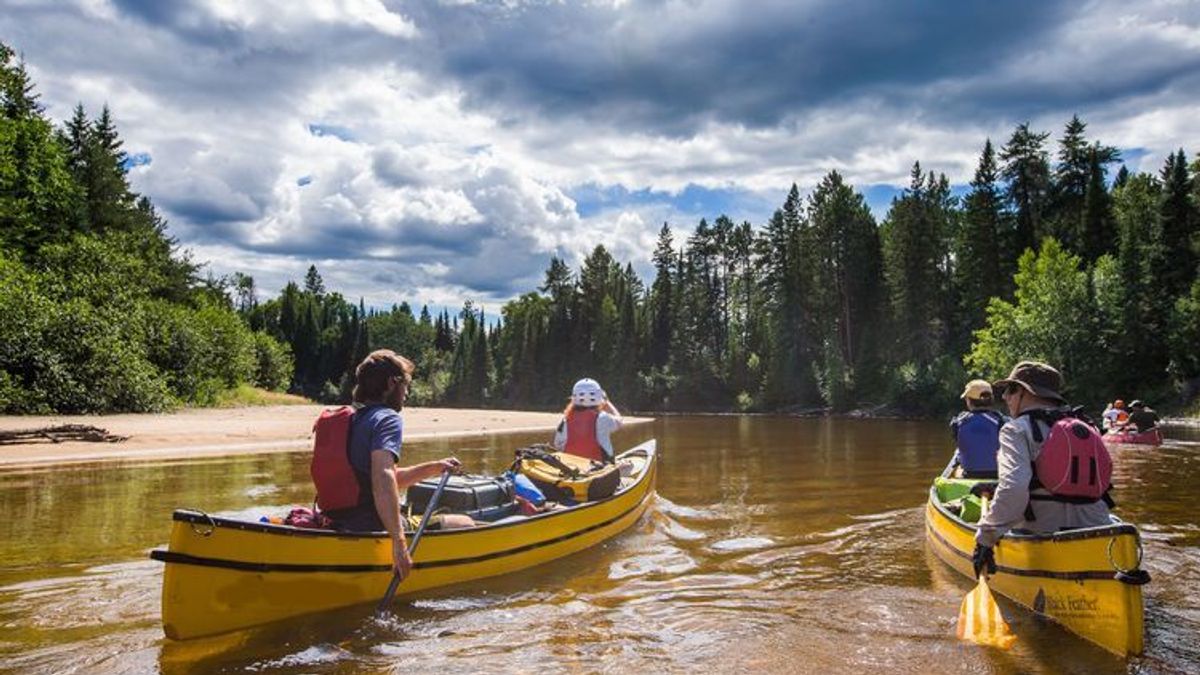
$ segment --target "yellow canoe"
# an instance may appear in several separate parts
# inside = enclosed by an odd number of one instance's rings
[[[994,550],[999,572],[988,579],[991,589],[1122,657],[1143,652],[1143,586],[1150,576],[1140,568],[1142,549],[1138,528],[1113,516],[1111,525],[1063,531],[1048,535],[1006,533]],[[926,510],[926,535],[935,554],[954,569],[973,580],[972,556],[976,527],[946,506],[967,494],[973,481],[948,478],[949,470],[931,488]],[[978,519],[969,496],[962,512]]]
[[[162,598],[163,631],[169,639],[183,640],[224,633],[311,613],[379,601],[391,580],[391,544],[385,533],[350,534],[220,518],[189,510],[176,510],[167,550],[154,550],[150,557],[165,563]],[[399,595],[512,572],[557,559],[600,543],[633,525],[649,506],[656,477],[656,444],[652,439],[619,456],[634,466],[613,497],[532,516],[512,518],[467,529],[425,532],[415,556],[413,572],[400,586]]]

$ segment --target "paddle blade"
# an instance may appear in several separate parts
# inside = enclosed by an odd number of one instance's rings
[[[1016,638],[1002,616],[999,608],[987,584],[985,577],[981,576],[978,585],[964,598],[960,610],[957,628],[957,637],[963,640],[1004,649],[1010,648]]]

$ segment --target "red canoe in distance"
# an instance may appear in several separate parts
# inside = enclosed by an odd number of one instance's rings
[[[1143,432],[1131,431],[1111,431],[1103,435],[1103,439],[1106,443],[1119,444],[1132,444],[1158,446],[1163,444],[1163,438],[1159,428],[1154,428]]]

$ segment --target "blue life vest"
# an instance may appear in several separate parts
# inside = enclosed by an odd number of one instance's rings
[[[999,431],[1004,422],[1002,417],[994,411],[968,411],[959,415],[953,422],[957,444],[959,462],[965,472],[977,473],[997,471],[997,454],[999,446]]]

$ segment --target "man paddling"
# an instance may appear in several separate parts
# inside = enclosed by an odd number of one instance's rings
[[[1143,433],[1156,428],[1160,419],[1157,413],[1152,409],[1148,407],[1140,400],[1135,400],[1130,405],[1132,411],[1129,416],[1128,424],[1136,429],[1137,433]]]
[[[998,456],[998,480],[990,510],[979,522],[973,559],[977,575],[984,568],[994,573],[996,569],[993,548],[1005,533],[1014,528],[1048,534],[1062,529],[1105,525],[1111,523],[1106,493],[1111,474],[1111,461],[1095,430],[1078,420],[1073,420],[1060,393],[1063,383],[1060,372],[1045,363],[1026,361],[1016,364],[1008,378],[992,383],[994,391],[1000,392],[1012,417],[1001,429]],[[1073,441],[1077,447],[1086,446],[1096,453],[1090,471],[1084,468],[1083,482],[1073,481],[1064,487],[1060,485],[1052,492],[1036,480],[1035,465],[1043,472],[1048,462],[1059,457],[1043,457],[1043,450],[1051,440],[1054,454],[1059,455],[1061,433],[1073,433],[1078,437]],[[1081,495],[1080,491],[1089,489],[1088,479],[1094,477],[1090,487],[1099,486],[1100,495]],[[1068,419],[1066,427],[1057,423]]]
[[[412,567],[404,532],[400,497],[401,491],[422,480],[437,476],[444,471],[458,472],[462,465],[453,457],[406,467],[398,467],[402,438],[402,419],[400,414],[406,399],[414,368],[412,361],[385,348],[371,353],[356,367],[353,397],[358,406],[350,423],[347,458],[352,471],[339,473],[335,477],[314,475],[320,497],[322,486],[342,475],[341,481],[355,484],[333,485],[334,489],[350,491],[357,495],[356,504],[348,508],[325,512],[334,522],[336,529],[359,532],[387,531],[392,541],[394,571],[403,580]],[[435,523],[431,521],[429,527],[436,530]],[[440,523],[447,528],[451,523]]]

